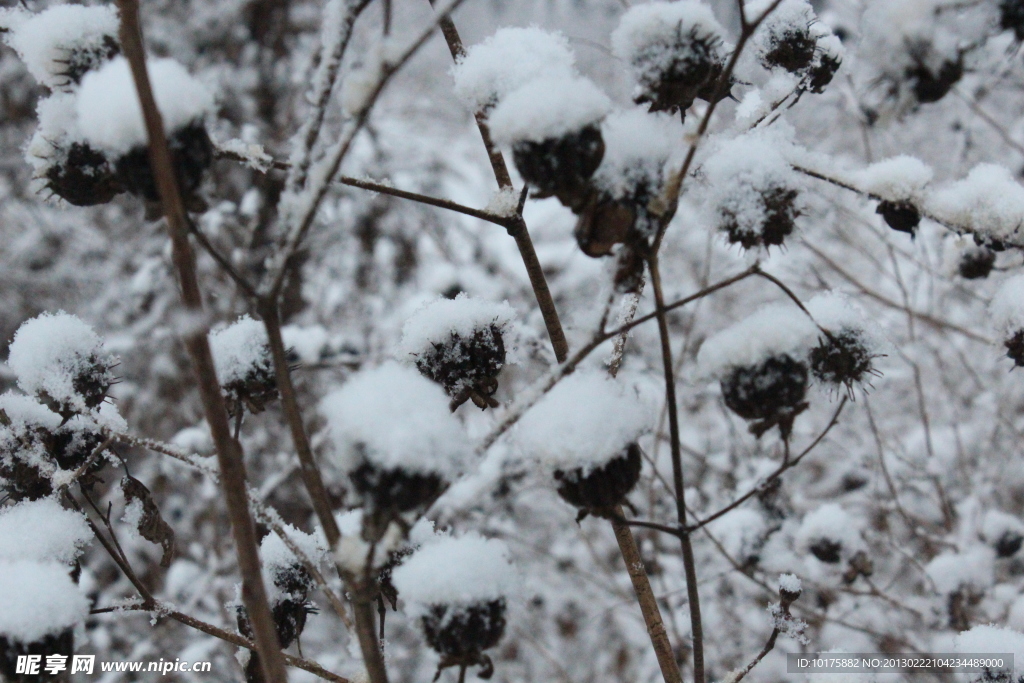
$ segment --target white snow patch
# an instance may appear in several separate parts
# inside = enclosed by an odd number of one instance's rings
[[[1015,672],[1021,672],[1021,662],[1024,662],[1024,634],[1011,629],[992,624],[976,626],[959,634],[954,638],[953,647],[955,652],[962,655],[979,654],[1013,654],[1013,667],[1008,666],[1002,668],[994,667],[989,670],[994,677],[989,680],[1010,680],[1009,676],[1005,679],[998,678],[997,674],[1004,673],[1011,675]]]
[[[842,547],[841,551],[842,557],[848,557],[864,545],[859,533],[860,527],[859,521],[848,513],[840,505],[833,503],[826,503],[804,517],[796,535],[796,544],[803,552],[820,540],[826,540],[840,543]]]
[[[82,80],[77,103],[77,113],[80,127],[85,139],[94,147],[116,155],[124,154],[133,148],[146,145],[148,137],[136,88],[126,59],[118,56],[96,71],[88,73]],[[214,97],[208,88],[188,73],[184,66],[172,59],[148,59],[147,67],[157,106],[162,116],[165,133],[169,135],[200,119],[214,110]]]
[[[319,362],[329,346],[329,333],[322,325],[314,325],[303,327],[296,325],[289,325],[282,328],[283,341],[286,348],[293,350],[303,363],[311,364]]]
[[[707,339],[702,345],[697,358],[698,373],[703,377],[721,379],[734,368],[755,366],[772,356],[787,355],[797,359],[802,358],[816,341],[820,330],[803,311],[788,303],[768,305],[739,322]]]
[[[992,585],[994,578],[994,551],[986,546],[978,545],[963,552],[948,552],[938,555],[926,565],[925,570],[940,593],[948,594],[965,587],[981,591]]]
[[[918,159],[907,155],[902,155],[871,164],[866,168],[849,174],[854,184],[864,191],[886,200],[895,202],[908,201],[919,202],[924,196],[926,187],[933,179],[934,171],[928,166]]]
[[[369,561],[372,567],[381,567],[389,558],[389,554],[401,544],[403,534],[398,524],[392,522],[388,527],[382,539],[373,546],[362,538],[363,510],[355,509],[335,515],[341,537],[335,550],[334,557],[343,569],[354,575],[361,575]]]
[[[1024,188],[1013,177],[1010,171],[1004,167],[993,164],[984,163],[974,167],[966,178],[940,187],[929,195],[928,208],[937,218],[997,239],[1019,237],[1018,232],[1024,220]]]
[[[1013,334],[1024,327],[1024,274],[1013,276],[1004,281],[993,298],[989,308],[991,319],[996,328],[1007,334]]]
[[[0,395],[0,409],[8,418],[11,428],[18,432],[27,432],[39,428],[49,431],[57,429],[63,420],[60,416],[32,397],[10,391]]]
[[[4,605],[0,613],[0,635],[20,643],[32,643],[48,635],[54,635],[83,622],[89,612],[89,600],[71,580],[66,565],[20,560],[16,561],[0,561],[0,595],[4,595]]]
[[[489,120],[494,140],[500,144],[511,144],[522,141],[540,142],[578,132],[586,127],[600,122],[612,107],[609,97],[589,80],[579,77],[572,78],[561,75],[550,75],[532,81],[513,91],[496,106]]]
[[[438,298],[429,302],[413,313],[403,326],[401,342],[398,349],[400,357],[407,358],[430,350],[433,344],[444,344],[455,334],[464,339],[471,338],[476,330],[494,325],[503,330],[507,328],[515,318],[515,312],[507,301],[496,303],[461,293],[454,299]]]
[[[272,531],[261,541],[260,554],[262,561],[264,582],[267,588],[269,601],[273,605],[287,598],[302,599],[306,596],[294,596],[284,593],[278,585],[277,577],[290,571],[295,566],[304,566],[301,561],[288,547],[276,532]],[[313,534],[307,534],[288,524],[283,524],[282,529],[292,542],[317,569],[321,568],[327,552],[321,538]]]
[[[63,508],[54,498],[44,498],[39,500],[23,502],[0,510],[0,560],[30,560],[40,562],[57,562],[68,566],[82,553],[83,549],[93,538],[93,534],[83,514]]]
[[[650,114],[639,108],[615,112],[606,118],[602,126],[602,136],[605,143],[605,153],[600,166],[594,176],[594,184],[617,200],[634,192],[638,186],[646,185],[649,192],[656,192],[660,189],[664,166],[668,159],[683,147],[683,137],[677,118],[667,114]]]
[[[244,380],[247,375],[256,371],[273,372],[272,362],[266,330],[263,324],[244,314],[235,322],[221,329],[212,331],[208,337],[219,383],[222,387],[234,382]]]
[[[778,586],[779,590],[791,593],[800,593],[802,590],[802,581],[797,575],[787,573],[779,575]]]

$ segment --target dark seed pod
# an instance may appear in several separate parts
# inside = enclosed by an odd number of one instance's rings
[[[813,63],[806,73],[805,82],[807,90],[816,94],[821,94],[831,82],[842,63],[842,59],[835,55],[827,53],[822,53],[817,55]]]
[[[820,337],[819,342],[810,352],[810,363],[812,374],[817,380],[827,384],[844,385],[850,393],[854,384],[863,383],[869,374],[876,374],[871,361],[877,356],[872,352],[861,330],[844,328],[838,332]]]
[[[809,67],[814,59],[817,40],[811,34],[808,26],[789,26],[779,34],[773,35],[769,49],[762,57],[762,62],[767,68],[780,67],[791,73],[797,73]]]
[[[637,212],[633,202],[617,200],[604,196],[594,196],[580,213],[574,233],[580,248],[585,255],[595,258],[611,255],[614,246],[625,242],[633,230],[637,217]]]
[[[987,235],[983,235],[976,232],[971,235],[976,246],[987,248],[988,249],[994,252],[1000,253],[1007,250],[1008,246],[1007,243],[999,239]]]
[[[441,384],[447,394],[452,398],[451,407],[453,411],[469,399],[481,409],[497,407],[498,403],[492,398],[498,387],[498,375],[504,366],[506,357],[502,328],[493,324],[475,329],[472,336],[464,337],[453,331],[444,343],[431,343],[432,348],[418,357],[416,361],[417,368],[426,377]]]
[[[253,366],[244,378],[226,384],[222,388],[227,398],[227,409],[229,416],[234,417],[246,409],[252,414],[258,414],[264,411],[266,406],[280,398],[275,373],[272,367],[257,367]]]
[[[66,50],[66,55],[62,62],[63,68],[58,75],[67,79],[67,85],[80,84],[82,79],[87,72],[94,70],[107,61],[112,59],[121,53],[120,46],[116,38],[109,35],[103,35],[99,41],[92,45],[80,45]]]
[[[205,172],[213,162],[213,145],[208,135],[205,125],[200,121],[196,121],[170,135],[168,141],[177,178],[182,194],[189,198],[199,189]],[[159,194],[149,160],[149,152],[147,147],[136,147],[116,161],[116,170],[118,178],[127,191],[151,202],[159,202]]]
[[[391,522],[399,519],[402,514],[424,509],[444,490],[446,484],[439,474],[433,473],[427,474],[406,472],[403,468],[381,469],[367,460],[348,475],[356,491],[365,497],[367,504],[364,512],[363,533],[365,540],[372,542],[382,537]]]
[[[876,213],[882,216],[886,223],[894,230],[907,233],[914,237],[922,216],[916,206],[909,202],[900,202],[884,200],[877,205]]]
[[[596,468],[585,474],[582,468],[567,472],[556,470],[553,477],[559,482],[557,490],[560,496],[567,502],[585,512],[599,516],[609,516],[618,505],[622,504],[639,479],[642,463],[642,455],[638,445],[632,442],[620,454],[601,467]]]
[[[1019,42],[1024,41],[1024,2],[1021,0],[1001,0],[1000,5],[1000,28],[1004,30],[1009,30],[1014,32],[1015,39]]]
[[[721,40],[717,37],[694,28],[685,32],[680,24],[671,43],[653,45],[635,55],[632,63],[641,74],[639,92],[635,99],[636,104],[648,104],[650,112],[685,112],[693,103],[696,98],[709,99],[714,97],[724,66],[720,51]],[[723,86],[721,96],[729,96],[729,88]],[[669,60],[665,55],[673,55]]]
[[[796,206],[798,191],[783,187],[773,187],[761,191],[759,201],[762,205],[764,220],[758,231],[747,231],[739,225],[736,215],[729,208],[722,211],[723,223],[719,226],[726,234],[730,243],[739,244],[746,250],[761,246],[765,247],[780,246],[795,228],[795,219],[801,214]]]
[[[584,127],[580,131],[538,142],[527,140],[517,141],[513,146],[513,157],[517,168],[524,179],[536,189],[536,197],[556,196],[564,205],[577,212],[586,204],[590,179],[599,166],[604,155],[605,147],[599,126],[595,124]]]
[[[17,454],[0,452],[0,484],[6,495],[14,502],[38,500],[49,496],[53,493],[53,487],[49,477],[45,476],[35,465],[31,464]]]
[[[483,651],[494,647],[503,636],[506,625],[506,603],[504,598],[465,606],[433,605],[421,620],[428,644],[445,659],[475,662]]]
[[[996,258],[996,254],[993,250],[983,247],[966,250],[962,255],[958,267],[958,272],[960,276],[966,279],[983,279],[988,277],[994,266]]]
[[[999,537],[995,544],[996,555],[1001,558],[1007,558],[1012,556],[1018,552],[1024,544],[1024,536],[1015,531],[1007,530]]]
[[[820,538],[810,545],[808,549],[820,562],[831,564],[836,564],[840,562],[843,545],[840,541],[826,538]]]
[[[92,206],[107,203],[124,190],[116,176],[113,166],[104,154],[95,150],[85,143],[75,141],[68,148],[61,162],[50,164],[43,175],[47,189],[74,206]]]
[[[843,575],[843,582],[846,584],[852,584],[860,576],[867,578],[873,574],[874,566],[873,562],[864,550],[858,550],[850,559],[847,567]]]
[[[66,672],[47,674],[45,670],[46,656],[63,655],[69,662],[74,650],[74,629],[66,629],[58,634],[45,636],[37,641],[25,644],[0,636],[0,678],[8,683],[42,683],[50,681],[64,680]],[[16,673],[18,656],[37,655],[43,657],[37,674]]]
[[[727,407],[745,420],[756,421],[750,429],[759,436],[777,423],[784,436],[788,435],[796,415],[807,407],[804,401],[808,379],[808,369],[806,363],[794,359],[787,354],[769,357],[758,365],[736,367],[721,383],[724,401]]]
[[[308,615],[317,612],[316,608],[310,603],[304,600],[296,600],[288,598],[278,602],[272,606],[271,613],[282,649],[286,648],[295,642],[304,629]],[[262,668],[258,652],[250,652],[249,658],[244,668],[246,683],[264,683]],[[252,640],[254,636],[244,605],[236,605],[236,622],[240,634]]]
[[[1024,328],[1017,331],[1009,338],[1004,341],[1004,345],[1007,350],[1006,356],[1013,360],[1016,367],[1024,367]]]
[[[905,75],[911,84],[912,90],[918,102],[924,104],[937,102],[946,96],[955,84],[960,81],[964,74],[962,55],[957,57],[956,61],[944,60],[937,72],[925,64],[923,60],[917,59],[914,65],[907,68]]]

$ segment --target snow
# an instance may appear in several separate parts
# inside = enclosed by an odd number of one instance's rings
[[[896,350],[877,321],[867,316],[861,308],[845,294],[837,290],[830,290],[816,295],[806,303],[806,308],[817,324],[833,333],[839,333],[845,330],[857,331],[861,342],[865,344],[869,352],[874,355],[893,355]]]
[[[13,561],[0,561],[0,595],[4,595],[4,609],[0,611],[0,635],[23,644],[32,643],[48,635],[55,635],[66,629],[82,623],[89,612],[89,601],[72,581],[65,566],[55,563],[43,563],[25,560]]]
[[[742,564],[758,556],[767,536],[768,528],[763,516],[755,510],[745,507],[741,507],[730,512],[711,523],[710,528],[728,554]]]
[[[611,99],[588,79],[560,75],[548,75],[531,81],[512,92],[496,106],[489,119],[490,128],[495,141],[500,144],[511,144],[522,141],[540,142],[576,133],[589,126],[600,122],[612,108]]]
[[[982,518],[981,529],[981,534],[984,539],[990,543],[998,542],[1006,533],[1024,535],[1024,523],[1016,516],[997,510],[987,510]]]
[[[41,84],[55,90],[68,86],[68,78],[62,74],[69,65],[62,63],[72,56],[72,51],[95,52],[104,51],[104,38],[117,38],[119,25],[118,13],[113,5],[86,6],[67,4],[53,6],[18,23],[16,27],[5,36],[5,40],[18,54],[31,74]]]
[[[760,233],[767,218],[763,193],[776,189],[800,189],[802,184],[784,156],[784,151],[792,146],[786,138],[786,131],[755,131],[721,143],[718,148],[703,164],[704,181],[707,192],[705,199],[707,206],[719,222],[727,217],[736,224],[739,233],[755,235]]]
[[[786,354],[798,359],[804,356],[815,342],[820,330],[807,315],[793,304],[788,302],[768,305],[739,322],[707,339],[700,348],[697,359],[698,372],[702,377],[722,379],[734,368],[755,366],[770,357]]]
[[[54,498],[45,498],[0,509],[0,560],[30,560],[40,562],[56,562],[69,565],[82,553],[83,549],[93,538],[93,534],[83,514],[63,508]]]
[[[464,339],[472,337],[475,331],[494,325],[505,331],[515,318],[515,312],[507,301],[496,303],[461,293],[455,299],[437,298],[427,303],[411,315],[404,325],[398,351],[399,356],[406,359],[430,350],[433,344],[443,344],[449,341],[453,333]]]
[[[92,328],[76,316],[61,311],[55,314],[44,313],[23,323],[16,333],[10,347],[8,364],[18,377],[18,386],[28,394],[45,394],[54,400],[79,409],[85,409],[84,398],[74,389],[75,378],[92,373],[98,362],[110,364],[113,360],[104,353],[102,340]]]
[[[623,449],[652,427],[655,420],[651,407],[643,403],[624,382],[613,380],[601,371],[578,370],[557,384],[522,417],[514,429],[514,441],[526,456],[536,458],[550,470],[583,468],[583,475],[620,455]]]
[[[77,114],[80,128],[86,140],[95,147],[115,155],[124,154],[133,148],[146,145],[148,137],[135,85],[126,59],[118,57],[83,78],[77,101]],[[172,59],[148,59],[147,66],[156,102],[162,116],[165,134],[171,134],[204,117],[214,109],[214,98],[209,89],[189,74],[183,65]]]
[[[382,539],[373,546],[362,538],[363,511],[359,508],[334,515],[341,537],[333,555],[343,569],[354,575],[359,575],[363,572],[372,551],[372,567],[379,568],[388,561],[390,553],[399,547],[402,541],[403,534],[398,524],[391,523]],[[412,528],[417,529],[418,523]]]
[[[217,149],[225,153],[233,155],[244,161],[247,166],[262,173],[268,172],[273,166],[274,159],[265,150],[261,145],[235,138],[225,141],[216,143]]]
[[[978,545],[961,552],[946,552],[935,557],[926,565],[925,570],[940,594],[950,594],[964,587],[982,591],[993,584],[994,551],[986,546]]]
[[[312,364],[320,361],[329,343],[329,335],[326,329],[320,325],[314,325],[306,327],[295,325],[289,325],[282,328],[282,336],[285,347],[294,352],[303,363]]]
[[[962,655],[979,654],[1013,654],[1013,665],[1004,668],[1019,672],[1024,661],[1024,634],[1011,629],[991,624],[976,626],[959,634],[954,638],[953,645],[954,652]],[[993,676],[990,680],[1010,680],[1010,677],[1003,679]],[[1002,669],[992,668],[992,674],[996,674]]]
[[[684,34],[694,31],[699,35],[721,36],[725,33],[710,8],[703,3],[692,0],[681,0],[676,2],[656,2],[634,5],[623,16],[620,23],[611,36],[613,54],[627,63],[635,64],[638,56],[642,56],[646,62],[655,56],[653,61],[659,72],[676,57],[666,48],[676,41],[680,33]]]
[[[928,166],[917,158],[905,155],[901,155],[872,164],[866,168],[855,172],[850,176],[855,185],[864,191],[885,200],[897,202],[906,201],[919,202],[924,197],[926,187],[933,179],[934,171]]]
[[[606,118],[602,126],[602,136],[605,143],[605,153],[600,166],[594,176],[594,184],[614,198],[618,199],[630,194],[639,186],[646,185],[651,191],[661,187],[663,167],[673,153],[682,148],[683,137],[677,118],[667,114],[649,114],[644,109],[635,108],[613,113]]]
[[[460,537],[443,537],[424,545],[392,573],[392,581],[402,599],[411,604],[414,612],[433,605],[466,606],[511,597],[518,591],[519,578],[511,560],[509,549],[504,542],[494,539],[486,539],[474,532]]]
[[[835,503],[825,503],[804,517],[796,534],[796,543],[799,548],[806,550],[817,541],[824,539],[842,544],[842,557],[848,557],[863,544],[859,532],[859,521],[848,513],[843,507]]]
[[[778,586],[779,590],[789,593],[798,593],[802,592],[802,583],[799,577],[793,574],[780,574],[778,582]]]
[[[247,376],[256,371],[273,372],[272,362],[266,330],[262,323],[244,314],[238,320],[224,328],[212,331],[208,337],[219,384],[223,387],[235,382],[244,380]]]
[[[10,422],[12,428],[19,432],[26,432],[39,428],[49,431],[57,429],[62,421],[60,416],[32,397],[9,391],[0,396],[0,409],[6,416]]]
[[[564,35],[559,32],[549,32],[535,27],[523,28],[510,27],[501,29],[482,42],[469,48],[467,54],[452,69],[455,93],[477,111],[493,105],[518,88],[536,79],[554,76],[571,79],[575,74],[574,64],[575,58]]]
[[[305,595],[291,596],[283,593],[275,578],[280,574],[288,572],[297,565],[302,565],[301,561],[288,547],[276,532],[271,531],[262,541],[260,547],[260,555],[262,560],[264,581],[269,594],[269,599],[272,605],[286,598],[305,599]],[[281,527],[294,544],[319,570],[327,553],[322,539],[312,534],[307,534],[290,525],[286,524]]]
[[[351,376],[346,384],[323,399],[318,407],[327,422],[330,436],[334,443],[337,462],[344,471],[352,471],[361,464],[364,458],[384,469],[400,469],[421,474],[438,473],[450,482],[462,471],[470,452],[466,436],[461,425],[448,409],[449,399],[439,385],[423,377],[413,368],[392,361],[376,368],[363,370]]]
[[[50,167],[64,163],[70,144],[82,140],[75,115],[77,96],[73,93],[58,92],[46,98],[41,98],[37,104],[37,114],[38,124],[36,132],[25,149],[27,162],[34,167],[35,177],[42,177]]]
[[[983,162],[974,167],[965,179],[944,185],[931,194],[928,208],[937,218],[997,239],[1019,238],[1018,232],[1024,219],[1024,188],[1014,178],[1011,172],[1005,167]]]
[[[516,191],[514,187],[504,187],[495,191],[488,203],[485,207],[484,211],[501,216],[507,217],[511,217],[515,215],[519,205],[520,193]]]
[[[1019,274],[1006,279],[999,288],[993,298],[989,308],[990,317],[995,327],[1005,333],[1012,334],[1019,330],[1024,328],[1024,274]]]

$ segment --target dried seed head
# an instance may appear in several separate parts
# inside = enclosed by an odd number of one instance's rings
[[[937,69],[926,64],[924,59],[918,56],[913,57],[914,63],[906,68],[905,75],[911,85],[912,91],[918,102],[924,104],[937,102],[946,96],[955,84],[960,81],[964,74],[964,68],[962,54],[954,61],[944,60]]]
[[[553,473],[558,485],[557,491],[564,500],[584,512],[606,517],[614,514],[614,508],[623,503],[639,479],[642,463],[641,451],[637,444],[631,443],[621,453],[602,466],[586,472],[581,468],[568,472],[557,470]]]
[[[843,575],[843,581],[847,584],[852,584],[860,576],[867,578],[873,574],[874,568],[874,564],[869,555],[863,550],[858,550],[850,559],[847,567]]]
[[[446,341],[432,343],[430,350],[420,354],[416,361],[416,366],[423,375],[441,384],[447,394],[452,397],[451,408],[455,409],[469,400],[482,409],[499,405],[492,397],[498,387],[498,375],[504,366],[506,357],[502,325],[492,324],[474,330],[471,336],[463,336],[453,330]]]
[[[807,90],[816,94],[823,93],[825,89],[831,82],[842,63],[842,59],[837,55],[827,52],[820,52],[815,55],[815,58],[810,67],[806,72],[805,79]]]
[[[54,149],[51,163],[47,164],[43,176],[46,188],[62,199],[75,206],[91,206],[106,203],[123,191],[112,165],[105,155],[93,149],[86,143],[74,142],[66,150]]]
[[[65,78],[68,84],[79,84],[86,73],[93,70],[121,53],[120,46],[115,36],[107,35],[101,35],[91,44],[77,45],[66,49],[62,69],[55,75]]]
[[[401,468],[383,469],[368,461],[364,463],[349,473],[349,478],[357,492],[363,496],[366,502],[364,510],[363,533],[365,540],[372,542],[382,537],[392,521],[400,520],[404,514],[424,511],[445,488],[446,484],[439,474],[409,472]]]
[[[998,557],[1003,558],[1011,557],[1019,551],[1024,543],[1024,536],[1017,532],[1011,530],[1007,530],[999,537],[994,546]]]
[[[1020,0],[1001,0],[1000,5],[1000,28],[1004,30],[1009,30],[1014,32],[1015,39],[1019,42],[1024,41],[1024,1]]]
[[[213,161],[213,145],[202,120],[196,120],[170,135],[168,141],[179,187],[187,203],[193,197],[203,181],[204,174]],[[155,178],[150,165],[148,147],[136,147],[117,159],[115,164],[117,175],[122,185],[128,192],[152,202],[158,202],[160,198]]]
[[[837,386],[842,385],[846,387],[847,391],[852,393],[853,385],[865,383],[868,375],[877,374],[873,366],[872,360],[877,357],[862,330],[848,327],[844,327],[837,332],[819,337],[819,343],[810,352],[810,364],[813,375],[820,382]]]
[[[0,635],[0,678],[11,683],[46,683],[50,681],[64,680],[63,673],[50,674],[45,671],[45,664],[48,656],[62,656],[69,662],[74,650],[74,629],[67,629],[57,634],[45,636],[31,643],[22,643]],[[33,675],[18,672],[17,664],[19,657],[34,655],[41,656],[40,673]]]
[[[967,249],[961,256],[958,266],[958,272],[960,276],[966,279],[983,279],[988,277],[994,266],[996,259],[996,252],[986,247],[976,247],[978,248]]]
[[[482,652],[495,646],[503,635],[506,625],[506,601],[502,598],[486,602],[476,603],[465,606],[432,605],[421,621],[428,644],[443,657],[452,660],[463,660],[475,663]]]
[[[720,38],[695,27],[687,31],[680,25],[676,34],[663,43],[649,46],[634,55],[632,64],[640,76],[638,92],[634,99],[637,104],[647,104],[651,112],[667,111],[673,113],[688,110],[696,98],[709,99],[713,96],[724,68]],[[728,96],[729,88],[725,86],[723,96]]]
[[[914,237],[922,216],[916,206],[909,202],[900,202],[884,200],[879,203],[876,209],[876,213],[882,216],[886,223],[894,230],[907,233]]]
[[[841,541],[827,538],[819,538],[808,546],[808,550],[820,561],[824,563],[833,564],[839,563],[841,559],[843,546]]]
[[[513,157],[517,168],[524,179],[536,189],[536,197],[556,196],[566,206],[578,212],[585,205],[588,195],[588,182],[601,163],[605,149],[600,127],[593,123],[578,131],[541,141],[521,140],[513,143]]]
[[[1007,350],[1006,356],[1013,360],[1016,367],[1024,367],[1024,329],[1019,329],[1014,334],[1004,341],[1004,345]]]
[[[806,393],[808,377],[808,369],[805,363],[784,354],[770,357],[757,365],[736,367],[721,383],[725,403],[734,413],[747,420],[777,420],[800,410]]]
[[[218,381],[227,400],[228,413],[233,417],[239,415],[246,409],[253,414],[261,413],[268,404],[278,399],[279,395],[277,385],[275,370],[269,344],[263,324],[247,316],[243,316],[225,328],[214,330],[209,337]]]
[[[768,49],[761,57],[761,61],[767,68],[780,67],[791,73],[797,73],[809,67],[814,59],[817,42],[816,38],[812,36],[808,25],[784,26],[781,31],[773,33],[769,39]]]
[[[748,226],[742,226],[735,213],[730,208],[722,207],[720,229],[725,232],[730,243],[739,244],[746,249],[762,247],[780,246],[795,228],[795,219],[801,214],[796,206],[798,191],[783,187],[772,187],[761,190],[759,202],[763,217],[760,225],[752,231]]]

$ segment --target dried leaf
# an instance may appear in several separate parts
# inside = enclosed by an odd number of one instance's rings
[[[127,474],[120,482],[127,506],[136,500],[140,501],[142,506],[142,513],[138,520],[138,532],[145,539],[163,547],[163,553],[160,564],[164,568],[169,567],[174,554],[175,542],[175,535],[173,530],[162,517],[150,491],[142,482]]]

